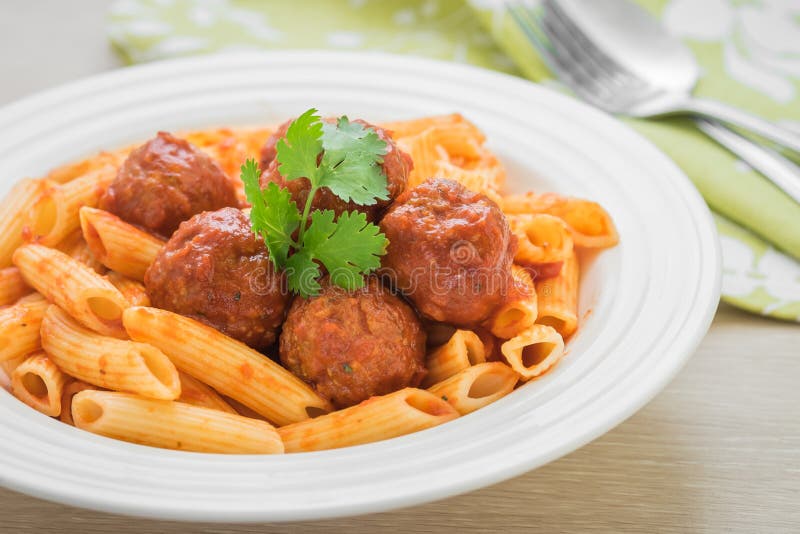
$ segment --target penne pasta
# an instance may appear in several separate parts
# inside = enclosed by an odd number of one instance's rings
[[[528,193],[521,195],[512,195],[503,197],[502,202],[503,211],[508,214],[531,214],[546,213],[560,218],[568,225],[575,247],[596,248],[607,248],[618,244],[618,234],[615,226],[610,216],[598,203],[586,200],[564,196],[554,193],[548,193],[540,194]]]
[[[299,452],[332,449],[374,442],[404,435],[429,428],[457,418],[459,414],[451,405],[430,392],[413,388],[406,388],[383,396],[373,397],[357,405],[312,419],[279,428],[278,432],[283,440],[286,452]]]
[[[136,280],[131,279],[115,271],[110,271],[105,277],[116,287],[131,306],[150,306],[150,301],[146,289],[142,283]]]
[[[440,158],[437,152],[433,137],[432,130],[427,130],[414,136],[398,138],[397,145],[404,151],[410,155],[413,161],[413,167],[409,175],[407,188],[410,189],[436,175],[437,169],[437,162]]]
[[[103,388],[134,393],[147,397],[170,400],[178,398],[181,392],[179,375],[174,365],[159,349],[148,344],[127,340],[122,340],[101,335],[84,328],[57,306],[50,305],[42,322],[41,331],[42,346],[49,356],[63,371],[76,378]]]
[[[181,395],[177,400],[184,403],[223,411],[230,413],[237,413],[219,394],[207,385],[185,373],[179,372],[181,387]]]
[[[24,297],[17,303],[0,311],[0,362],[22,357],[41,348],[40,327],[45,313],[49,305],[48,301],[38,293]]]
[[[65,310],[81,324],[99,333],[120,338],[126,337],[121,321],[122,311],[130,305],[120,291],[106,279],[82,263],[57,250],[39,245],[26,245],[19,248],[14,254],[13,259],[27,283],[33,287],[49,300]]]
[[[567,226],[560,218],[547,214],[519,215],[506,215],[512,232],[517,238],[518,248],[514,258],[515,262],[527,266],[564,261],[573,250],[573,239]]]
[[[14,186],[0,203],[0,267],[10,266],[13,253],[23,242],[23,231],[26,225],[26,216],[43,193],[53,187],[53,183],[46,180],[25,179],[19,182]]]
[[[444,380],[468,367],[485,361],[484,345],[479,337],[474,332],[465,330],[457,330],[445,344],[433,350],[428,356],[426,362],[428,373],[423,382],[423,387],[427,387]]]
[[[63,389],[68,378],[48,356],[41,351],[28,357],[17,366],[12,373],[11,378],[12,393],[20,400],[29,406],[46,415],[57,418],[60,414],[62,407],[61,401]]]
[[[103,166],[70,181],[47,189],[43,192],[27,213],[27,228],[30,234],[26,236],[27,240],[47,246],[54,246],[80,227],[79,211],[82,206],[95,206],[116,175],[116,169],[112,166]]]
[[[222,394],[237,400],[276,424],[281,425],[304,420],[311,416],[329,411],[332,407],[303,382],[278,364],[254,350],[212,328],[192,319],[162,309],[142,307],[132,307],[124,312],[123,321],[128,333],[132,339],[149,343],[161,349],[175,364],[180,370],[206,383]]]
[[[74,421],[72,417],[72,401],[75,395],[80,392],[86,390],[98,390],[99,388],[91,384],[78,380],[73,379],[64,386],[61,399],[61,412],[59,418],[64,423],[74,426]]]
[[[517,372],[523,380],[528,380],[539,376],[554,366],[562,357],[564,353],[564,343],[562,337],[552,328],[545,325],[536,324],[501,345],[501,350],[504,357],[513,370]]]
[[[467,135],[482,145],[485,141],[485,136],[473,123],[469,121],[462,115],[458,113],[452,113],[454,114],[426,117],[383,123],[381,127],[391,132],[394,139],[416,135],[432,128],[442,129],[443,130],[455,128],[464,129],[469,132]]]
[[[139,281],[143,280],[145,272],[163,246],[163,241],[123,221],[116,216],[108,212],[86,206],[80,209],[80,224],[84,238],[95,257],[109,269]]]
[[[502,305],[498,307],[488,321],[486,325],[494,336],[504,339],[510,339],[536,322],[537,314],[537,295],[535,287],[530,275],[525,269],[517,265],[512,265],[512,279],[513,285],[509,289]]]
[[[472,366],[441,382],[432,386],[427,390],[450,404],[462,415],[468,414],[493,402],[512,392],[519,378],[518,374],[507,365],[499,362],[488,362]]]
[[[116,170],[134,147],[130,146],[112,152],[104,151],[94,155],[86,159],[73,163],[64,164],[54,169],[47,174],[46,178],[56,183],[64,183],[69,182],[102,168],[110,166]]]
[[[574,333],[577,328],[578,318],[577,304],[578,300],[579,264],[574,251],[566,260],[559,275],[536,283],[536,291],[539,302],[538,318],[536,322],[542,324],[550,326],[557,331],[563,338],[567,338]]]
[[[107,270],[105,266],[97,260],[84,239],[80,230],[76,230],[59,243],[55,248],[89,267],[100,275],[104,274]]]
[[[25,282],[18,268],[14,267],[7,267],[0,269],[0,306],[3,306],[12,304],[22,297],[31,293],[34,290],[29,286]]]
[[[459,182],[467,188],[473,191],[482,193],[499,205],[502,197],[499,194],[505,175],[505,171],[499,166],[466,169],[458,166],[446,160],[441,159],[435,163],[436,169],[434,174],[438,177],[444,177]]]
[[[124,393],[85,390],[75,395],[72,402],[72,414],[76,427],[104,436],[150,446],[179,450],[213,453],[244,454],[266,454],[283,453],[284,446],[276,430],[267,422],[243,417],[239,415],[178,402],[148,399]]]

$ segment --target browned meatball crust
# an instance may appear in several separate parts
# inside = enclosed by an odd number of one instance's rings
[[[485,320],[501,302],[512,281],[510,270],[516,248],[516,241],[502,212],[495,203],[482,194],[471,191],[454,181],[445,179],[431,179],[402,194],[385,214],[380,225],[390,243],[382,262],[381,273],[411,300],[425,318],[467,328],[475,327]]]
[[[126,221],[168,239],[181,223],[197,213],[238,205],[235,187],[217,164],[207,155],[186,141],[165,132],[159,132],[155,138],[132,151],[121,167],[115,179],[100,202],[102,208],[115,214]]]
[[[253,234],[248,218],[237,208],[224,208],[217,211],[198,214],[182,224],[160,252],[145,274],[145,285],[152,305],[196,319],[258,350],[266,349],[275,342],[277,330],[282,323],[290,298],[282,276],[275,273],[263,240]]]
[[[290,119],[279,126],[267,139],[261,150],[260,157],[260,169],[264,170],[268,168],[271,163],[275,158],[277,154],[277,142],[281,139],[285,137],[289,127],[292,123],[294,119]]]
[[[387,151],[383,159],[382,169],[386,175],[389,198],[385,200],[378,200],[375,204],[368,206],[361,205],[351,202],[346,202],[338,197],[327,188],[318,189],[312,202],[312,209],[332,210],[338,215],[346,211],[359,211],[365,213],[369,221],[376,221],[393,200],[405,190],[408,180],[408,176],[413,167],[413,163],[409,155],[398,148],[387,131],[362,120],[354,120],[366,127],[374,130],[381,139],[387,143]],[[285,180],[279,172],[275,146],[278,140],[284,136],[291,120],[280,127],[267,142],[262,150],[262,166],[269,158],[269,163],[260,180],[263,189],[270,182],[274,182],[290,191],[292,198],[302,210],[310,190],[310,183],[308,179]]]
[[[370,277],[364,288],[350,292],[324,281],[322,291],[318,296],[307,299],[296,297],[290,309],[280,337],[280,358],[282,363],[296,375],[311,384],[321,396],[328,398],[338,408],[348,407],[374,396],[386,394],[410,386],[418,386],[425,374],[425,335],[418,318],[410,306],[382,286],[375,277]]]

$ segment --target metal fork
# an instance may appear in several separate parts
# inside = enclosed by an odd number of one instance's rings
[[[652,110],[667,109],[684,103],[678,93],[651,85],[618,63],[576,25],[555,0],[544,0],[540,2],[507,2],[506,6],[509,13],[554,74],[578,96],[593,105],[615,114],[638,116],[659,115]],[[763,147],[738,134],[703,119],[696,119],[697,126],[705,133],[763,174],[795,200],[800,203],[800,168],[777,152]],[[788,146],[792,147],[793,135],[780,135],[780,141],[789,139]]]

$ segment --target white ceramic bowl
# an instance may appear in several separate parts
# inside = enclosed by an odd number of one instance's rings
[[[40,175],[54,166],[97,151],[148,138],[160,129],[173,130],[220,125],[277,123],[315,105],[324,114],[345,114],[374,121],[459,111],[478,124],[509,169],[511,190],[553,190],[597,200],[614,216],[622,240],[619,246],[584,262],[580,300],[582,325],[568,346],[569,354],[554,371],[486,408],[442,426],[400,438],[347,449],[279,456],[230,456],[177,452],[134,445],[86,433],[37,413],[0,390],[0,484],[36,496],[83,507],[151,517],[215,521],[296,520],[366,513],[425,502],[492,484],[549,462],[596,438],[635,412],[667,384],[698,345],[712,318],[719,297],[720,265],[717,239],[709,212],[695,189],[674,164],[648,142],[611,117],[574,100],[519,79],[461,65],[385,55],[309,52],[226,55],[174,61],[120,70],[41,93],[0,110],[0,186],[4,193],[17,178]]]

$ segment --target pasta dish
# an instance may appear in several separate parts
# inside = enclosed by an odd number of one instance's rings
[[[196,452],[263,454],[313,451],[370,443],[427,429],[472,413],[551,371],[565,355],[565,342],[579,327],[578,303],[581,254],[615,246],[619,239],[611,216],[596,202],[547,192],[506,194],[504,168],[475,124],[458,114],[374,124],[345,117],[321,117],[313,109],[274,128],[223,128],[175,133],[160,132],[145,143],[113,150],[55,168],[44,177],[19,180],[0,204],[0,375],[12,395],[38,412],[88,432],[144,445]]]

